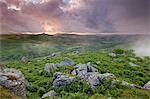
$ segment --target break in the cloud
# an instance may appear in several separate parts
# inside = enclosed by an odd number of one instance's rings
[[[148,33],[149,19],[149,0],[0,0],[0,25],[1,29],[0,32],[3,33],[8,33],[29,32],[39,32],[46,31],[55,32],[59,31],[64,32],[91,32],[102,33],[100,32],[107,33],[111,32],[126,33]]]

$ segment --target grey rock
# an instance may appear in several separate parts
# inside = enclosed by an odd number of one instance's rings
[[[110,87],[111,87],[117,84],[122,84],[120,85],[125,86],[131,88],[141,88],[141,87],[135,84],[132,84],[125,81],[117,80],[115,80],[111,82]]]
[[[78,51],[74,51],[73,54],[80,54],[80,52]]]
[[[50,55],[46,57],[49,58],[55,58],[61,56],[61,54],[59,53],[53,53]]]
[[[27,57],[25,57],[25,56],[21,58],[21,62],[26,63],[29,61]]]
[[[57,73],[55,73],[54,77],[55,75],[55,80],[53,82],[53,87],[59,87],[65,85],[72,84],[70,83],[76,79],[74,77],[70,77],[63,74],[59,72]]]
[[[150,90],[150,81],[148,81],[144,86],[143,88],[147,90]]]
[[[75,64],[75,63],[72,59],[68,58],[64,58],[64,60],[58,64],[57,65],[58,67],[65,66],[74,66]]]
[[[58,94],[53,90],[49,91],[49,92],[44,94],[41,98],[42,99],[48,97],[52,97],[53,98]]]
[[[81,78],[88,82],[91,86],[92,87],[94,87],[102,82],[103,80],[108,78],[112,76],[115,77],[113,74],[107,73],[101,74],[97,72],[90,72],[86,73],[84,76],[83,74]]]
[[[114,77],[115,79],[115,75],[110,73],[102,73],[104,74],[100,74],[100,80],[103,80],[109,77]]]
[[[59,78],[64,74],[60,72],[56,72],[55,74],[54,72],[54,76],[55,80],[57,78]]]
[[[101,74],[97,72],[98,70],[90,65],[90,63],[86,64],[79,64],[75,66],[75,68],[71,73],[72,75],[76,75],[80,77],[82,79],[89,83],[91,86],[92,87],[96,86],[96,85],[100,84],[101,81],[111,76],[115,77],[113,74],[109,73],[107,73]]]
[[[26,88],[28,85],[28,84],[27,80],[26,80],[21,72],[15,69],[12,69],[6,68],[1,71],[0,72],[0,86],[4,87],[10,90],[16,94],[17,95],[24,98],[25,96],[26,98]]]
[[[55,69],[56,69],[63,66],[74,66],[75,64],[76,63],[72,60],[68,58],[65,58],[62,62],[54,64],[55,63],[46,63],[44,67],[44,70],[49,73],[53,73]]]
[[[109,53],[109,56],[114,57],[118,56],[114,53]]]
[[[45,71],[49,73],[53,73],[54,71],[57,67],[57,65],[53,63],[46,63],[44,69]]]
[[[89,64],[79,64],[75,66],[75,70],[72,71],[73,76],[74,75],[78,75],[80,78],[83,74],[84,75],[88,72],[94,72],[99,71],[93,67]]]
[[[99,61],[97,61],[96,64],[101,64],[101,62]]]
[[[97,72],[88,72],[90,73],[86,73],[84,76],[83,74],[81,78],[86,81],[92,86],[90,87],[93,87],[97,85],[101,82],[99,78],[100,74]]]
[[[135,88],[137,86],[135,84],[131,84],[125,81],[121,81],[123,82],[121,84],[128,87]]]
[[[137,61],[137,59],[133,58],[129,58],[129,61]]]

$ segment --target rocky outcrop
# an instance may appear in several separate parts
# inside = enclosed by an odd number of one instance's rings
[[[89,64],[78,64],[75,66],[75,70],[72,71],[73,76],[74,75],[78,75],[80,78],[83,74],[84,75],[88,72],[94,72],[99,71],[93,67]]]
[[[101,73],[95,72],[89,72],[87,73],[80,78],[86,81],[92,86],[90,87],[94,87],[101,83],[104,79],[106,79],[110,77],[115,77],[113,74],[109,73],[99,74]]]
[[[74,66],[75,64],[75,63],[72,59],[68,58],[64,58],[64,60],[62,62],[54,64],[55,63],[46,63],[44,69],[46,72],[51,73],[52,72],[57,68],[64,66]]]
[[[89,64],[79,64],[75,66],[75,70],[72,71],[72,74],[75,75],[79,76],[80,78],[88,82],[91,86],[91,87],[95,87],[96,85],[100,84],[102,80],[111,76],[115,77],[114,76],[114,75],[110,73],[107,73],[101,74],[97,72],[98,70],[93,67]]]
[[[41,98],[42,99],[49,97],[53,99],[57,94],[54,90],[53,90],[49,91],[49,92],[44,94]]]
[[[147,90],[150,90],[150,81],[148,81],[144,86],[143,88]]]
[[[55,79],[53,82],[53,87],[59,87],[65,85],[71,84],[71,81],[72,83],[75,79],[76,78],[67,76],[60,72],[56,72],[54,75]]]
[[[26,80],[21,72],[15,69],[3,68],[5,69],[1,69],[0,72],[0,86],[4,87],[10,90],[16,94],[17,96],[25,98],[26,94],[26,88],[28,85],[28,84],[27,80]]]

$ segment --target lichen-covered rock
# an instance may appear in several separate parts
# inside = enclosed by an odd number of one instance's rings
[[[101,83],[103,80],[108,78],[112,76],[112,77],[116,77],[112,74],[110,73],[99,74],[101,73],[95,72],[90,72],[86,73],[86,74],[81,76],[81,80],[82,79],[88,82],[91,86],[92,87],[94,87]]]
[[[59,87],[65,85],[71,84],[72,81],[76,79],[74,77],[70,77],[63,74],[64,73],[57,72],[54,74],[55,80],[53,82],[53,87]]]
[[[43,99],[49,97],[53,98],[58,94],[53,90],[49,91],[49,92],[44,94],[41,98]]]
[[[74,66],[75,64],[75,63],[72,59],[66,58],[64,58],[64,60],[62,62],[54,64],[55,63],[46,63],[44,67],[44,70],[49,73],[53,73],[55,69],[56,69],[63,66]]]
[[[115,80],[110,83],[110,87],[115,86],[117,84],[121,84],[119,85],[125,86],[131,88],[138,88],[142,89],[142,87],[135,84],[132,84],[125,81],[117,80]]]
[[[24,98],[26,95],[26,88],[28,85],[28,84],[27,80],[26,80],[21,72],[15,69],[14,69],[4,68],[6,69],[0,70],[0,86],[4,87],[11,90],[13,92],[17,95]]]
[[[78,75],[80,78],[83,74],[84,75],[88,72],[96,72],[98,70],[96,69],[89,64],[79,64],[75,66],[75,70],[72,71],[73,76],[74,75]]]
[[[87,82],[92,86],[90,87],[93,87],[99,84],[100,84],[100,83],[102,80],[111,76],[115,77],[113,74],[109,73],[99,74],[101,73],[97,72],[98,70],[92,66],[91,67],[90,63],[86,64],[80,64],[76,65],[74,70],[72,71],[72,75],[76,75]]]
[[[74,66],[75,64],[75,63],[72,59],[68,58],[64,58],[64,60],[58,64],[56,65],[60,67],[63,66]]]
[[[85,80],[87,82],[92,86],[90,87],[93,87],[97,85],[101,82],[99,78],[100,74],[97,72],[89,72],[81,76],[81,79]]]
[[[150,90],[150,81],[148,81],[144,86],[143,88],[147,90]]]
[[[53,63],[46,63],[44,69],[45,71],[49,73],[53,73],[53,72],[57,67],[57,65]]]
[[[103,80],[109,77],[114,77],[115,79],[115,75],[110,73],[102,73],[104,74],[100,74],[99,78],[101,79],[99,80]]]

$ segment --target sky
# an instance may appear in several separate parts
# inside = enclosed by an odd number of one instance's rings
[[[149,6],[150,0],[0,0],[0,34],[8,34],[15,33],[30,32],[34,33],[39,32],[58,32],[72,33],[70,32],[79,33],[149,33],[149,17],[150,19],[149,12]]]

